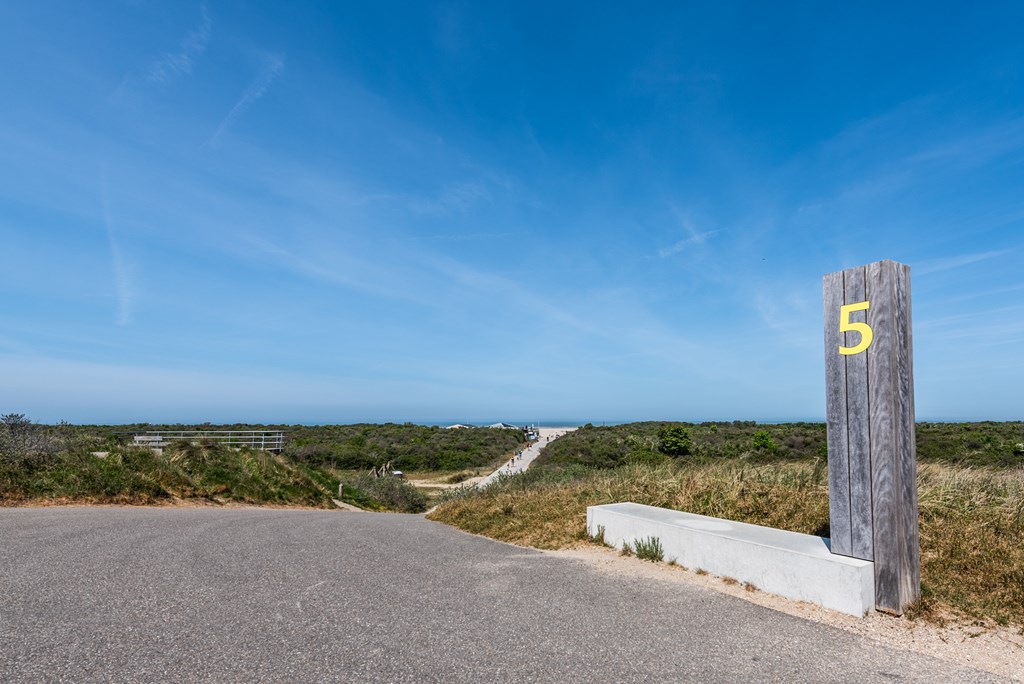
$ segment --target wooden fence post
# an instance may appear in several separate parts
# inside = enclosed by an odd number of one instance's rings
[[[887,260],[828,274],[823,279],[831,552],[874,562],[876,609],[900,615],[920,594],[920,550],[918,520],[909,266]]]

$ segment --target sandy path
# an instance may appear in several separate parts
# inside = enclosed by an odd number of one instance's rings
[[[523,450],[522,455],[513,458],[481,481],[478,486],[486,486],[502,475],[524,472],[537,457],[549,442],[576,429],[575,427],[559,427],[557,428],[538,428],[539,439]]]

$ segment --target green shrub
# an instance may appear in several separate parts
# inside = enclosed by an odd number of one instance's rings
[[[638,449],[640,450],[631,451],[625,459],[625,463],[630,464],[636,464],[657,465],[666,462],[669,458],[667,454],[655,450]]]
[[[645,539],[637,539],[634,544],[635,552],[637,558],[657,562],[661,562],[664,558],[664,554],[663,547],[658,537],[650,536]]]
[[[759,430],[753,434],[752,445],[754,449],[770,452],[775,452],[779,449],[778,445],[772,437],[770,433],[765,430]]]
[[[690,431],[684,427],[676,425],[663,426],[658,432],[658,436],[660,443],[660,452],[673,456],[681,456],[690,454],[692,450],[692,444]]]

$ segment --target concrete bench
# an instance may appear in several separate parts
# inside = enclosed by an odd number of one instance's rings
[[[712,574],[735,579],[769,593],[813,603],[851,615],[863,616],[874,609],[874,571],[872,562],[832,554],[826,538],[627,502],[589,507],[587,513],[587,530],[592,537],[603,533],[605,542],[620,549],[626,544],[635,545],[635,541],[656,537],[664,548],[664,557],[692,570],[702,569]]]

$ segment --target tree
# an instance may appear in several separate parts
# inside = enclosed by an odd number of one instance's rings
[[[673,425],[660,428],[658,434],[660,442],[660,452],[673,456],[681,456],[690,454],[692,451],[692,444],[689,430],[682,426]]]

